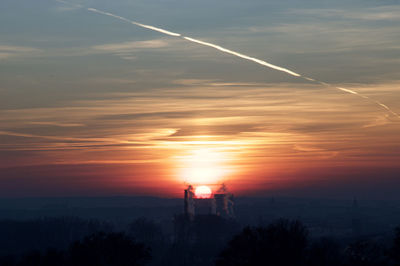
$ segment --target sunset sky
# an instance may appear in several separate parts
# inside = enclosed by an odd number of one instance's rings
[[[71,5],[49,0],[2,0],[0,4],[0,197],[132,195],[180,197],[186,184],[217,186],[223,182],[237,195],[282,195],[319,197],[400,198],[400,120],[394,113],[400,113],[400,5],[397,1],[383,0],[338,1],[296,0],[275,1],[255,0],[190,1],[167,0],[70,0]],[[93,8],[221,46],[293,71],[331,85],[308,81],[183,39],[133,25],[112,17],[91,12],[86,8]],[[342,87],[369,98],[336,89]]]

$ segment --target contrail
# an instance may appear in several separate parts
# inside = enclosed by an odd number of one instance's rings
[[[318,83],[319,84],[342,91],[346,93],[352,94],[367,100],[375,104],[384,109],[388,112],[400,119],[400,115],[394,111],[386,105],[381,102],[364,95],[352,90],[341,87],[337,87],[331,84],[326,83],[309,77],[304,76],[286,68],[278,66],[256,58],[248,56],[232,50],[222,47],[218,45],[192,38],[160,28],[149,25],[139,23],[117,15],[107,12],[102,11],[94,8],[88,8],[87,10],[91,12],[109,16],[132,24],[141,27],[162,33],[170,36],[182,38],[182,39],[198,44],[216,49],[220,51],[258,64],[269,68],[274,69],[305,80]],[[74,5],[62,0],[55,0],[61,3]],[[77,5],[73,6],[79,7],[83,6]]]
[[[108,12],[101,11],[97,9],[92,8],[88,8],[87,10],[93,12],[109,16],[113,17],[132,24],[135,25],[145,28],[165,34],[176,37],[180,37],[182,35],[177,33],[172,32],[159,28],[149,25],[142,24],[128,19]]]
[[[214,48],[221,51],[225,53],[231,54],[238,57],[245,59],[270,68],[275,69],[279,71],[285,72],[293,76],[300,77],[301,77],[301,75],[285,68],[274,65],[259,59],[248,56],[228,49],[222,47],[211,43],[209,43],[195,39],[188,37],[182,37],[185,39],[189,41]]]
[[[205,46],[208,46],[229,54],[242,58],[273,69],[284,72],[297,77],[300,77],[301,75],[285,68],[274,65],[259,59],[255,58],[233,51],[211,43],[209,43],[192,38],[188,37],[185,37],[178,33],[176,33],[159,28],[149,25],[142,24],[128,19],[108,12],[101,11],[97,9],[93,8],[89,8],[86,10],[93,12],[113,17],[126,22],[145,28],[163,33],[172,36],[177,37],[181,37],[186,40],[192,42]]]

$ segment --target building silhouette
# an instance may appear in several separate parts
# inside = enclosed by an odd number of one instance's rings
[[[195,200],[195,195],[193,191],[193,188],[190,184],[187,189],[184,190],[184,215],[187,219],[191,220],[194,218],[195,212],[195,205],[194,198]]]
[[[214,194],[214,198],[216,202],[216,214],[225,218],[233,218],[235,217],[234,210],[234,199],[233,194],[230,193],[226,187],[225,184],[222,184],[219,190]]]
[[[229,193],[225,185],[223,183],[218,190],[208,198],[204,198],[196,197],[193,186],[189,185],[184,191],[184,214],[174,215],[174,236],[173,240],[176,245],[181,245],[185,246],[189,244],[202,243],[208,246],[210,242],[217,243],[226,243],[227,239],[232,236],[232,232],[236,232],[238,223],[235,221],[234,208],[234,202],[233,195]]]
[[[224,218],[231,219],[235,217],[234,212],[234,200],[233,195],[229,192],[224,184],[222,184],[218,191],[209,198],[196,198],[193,190],[193,186],[189,185],[187,189],[184,190],[184,216],[191,220],[197,215],[215,215],[220,216]]]

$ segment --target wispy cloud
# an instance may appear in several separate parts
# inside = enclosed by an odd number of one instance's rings
[[[81,8],[77,6],[59,6],[55,8],[55,11],[60,12],[67,12],[77,10]]]
[[[319,8],[309,9],[292,9],[286,13],[300,15],[321,17],[339,19],[361,20],[368,21],[377,21],[381,20],[392,21],[396,21],[400,20],[400,7],[397,5],[388,5],[376,7],[351,9],[323,9]]]
[[[27,72],[25,88],[11,91],[20,85],[15,77],[22,76],[19,70],[3,86],[14,85],[8,89],[6,96],[24,97],[20,100],[10,97],[11,103],[2,107],[0,114],[0,168],[14,166],[19,169],[27,165],[57,165],[36,176],[26,173],[20,174],[40,184],[45,184],[61,175],[67,180],[76,179],[79,184],[99,184],[99,176],[103,177],[102,184],[109,189],[109,183],[130,184],[135,188],[161,180],[167,185],[178,180],[176,168],[182,167],[176,159],[199,149],[213,149],[224,156],[225,169],[235,169],[230,177],[232,181],[243,173],[248,176],[239,181],[257,184],[261,181],[284,176],[279,171],[299,171],[311,162],[313,166],[336,166],[373,165],[397,167],[400,156],[399,127],[398,119],[386,112],[388,106],[399,113],[398,84],[372,85],[366,88],[359,84],[339,84],[342,75],[337,77],[338,84],[333,86],[305,76],[301,79],[277,74],[289,83],[268,83],[269,77],[276,73],[260,66],[270,67],[269,63],[257,58],[272,58],[283,65],[292,65],[296,71],[315,73],[307,70],[323,66],[327,72],[332,72],[332,55],[323,58],[322,64],[307,64],[316,53],[330,49],[343,57],[344,48],[366,41],[368,36],[377,34],[367,45],[385,43],[381,49],[386,49],[393,40],[389,35],[396,32],[396,27],[382,33],[376,28],[370,34],[367,27],[346,28],[339,21],[336,25],[320,24],[312,26],[285,19],[293,24],[259,23],[270,28],[257,28],[258,32],[249,32],[255,39],[248,39],[238,34],[230,39],[227,33],[210,34],[203,39],[184,39],[176,33],[144,24],[140,27],[168,35],[162,39],[122,42],[102,36],[103,42],[75,48],[65,47],[76,55],[99,55],[89,57],[99,64],[111,54],[127,59],[142,58],[138,52],[159,51],[171,51],[181,65],[161,59],[159,66],[155,62],[115,65],[97,66],[89,72],[71,69],[88,58],[56,58],[33,72]],[[277,44],[254,41],[271,36],[261,33],[275,30],[273,35],[292,37]],[[302,41],[310,52],[300,59],[295,53],[301,53],[298,44]],[[5,53],[30,53],[30,50],[4,48]],[[265,43],[280,49],[281,58],[269,50]],[[60,165],[83,166],[73,173]],[[303,183],[308,176],[306,170],[303,175],[293,174],[291,178],[298,178]],[[40,91],[37,102],[33,105],[29,96]],[[98,165],[107,165],[115,170],[106,173]],[[316,39],[331,43],[329,47],[315,43]],[[56,62],[62,64],[61,68],[48,69]],[[130,20],[111,14],[115,18],[132,24]],[[200,54],[200,60],[191,63],[194,56]],[[332,39],[345,34],[337,43]],[[379,101],[371,104],[365,97]],[[127,33],[124,40],[134,40]],[[285,45],[294,49],[288,54]],[[212,58],[220,50],[222,56]],[[14,99],[20,106],[12,106]],[[80,11],[73,15],[85,16]],[[88,169],[87,164],[98,164]],[[278,70],[283,70],[280,66],[272,65]],[[55,47],[50,52],[56,55]]]
[[[89,165],[106,165],[112,167],[129,164],[142,165],[143,169],[159,170],[161,174],[143,173],[139,175],[154,181],[164,177],[166,183],[179,181],[179,159],[198,149],[206,148],[214,150],[224,157],[224,169],[231,170],[230,180],[234,180],[243,171],[250,173],[256,169],[262,169],[270,175],[280,165],[296,165],[297,170],[312,159],[314,165],[334,164],[345,165],[369,161],[395,166],[400,155],[397,149],[399,123],[390,123],[372,126],[368,126],[372,117],[390,119],[385,114],[354,97],[345,98],[333,91],[321,93],[320,85],[313,84],[232,84],[216,80],[174,80],[167,87],[159,90],[102,93],[85,100],[76,100],[57,107],[4,110],[0,113],[1,134],[0,155],[9,154],[0,162],[0,167],[36,165],[73,165],[85,167]],[[366,88],[346,85],[353,89],[387,101],[395,88],[390,83],[386,86]],[[129,171],[125,174],[133,179],[133,183],[137,182]],[[261,178],[254,172],[252,179]],[[88,180],[80,174],[75,175],[84,180]],[[53,121],[64,121],[59,124]]]
[[[138,51],[146,49],[156,49],[165,48],[170,45],[166,40],[160,39],[154,39],[156,40],[141,41],[137,41],[117,43],[113,43],[93,46],[88,49],[88,53],[110,53],[119,56],[124,59],[131,60],[137,59],[135,55]]]
[[[169,46],[168,42],[164,40],[160,39],[155,39],[157,40],[139,41],[127,42],[117,43],[98,45],[92,46],[92,49],[102,51],[119,53],[122,52],[130,52],[135,51],[139,49],[148,49],[161,48]]]
[[[290,69],[280,66],[272,64],[263,60],[240,53],[226,48],[213,43],[207,42],[197,39],[181,35],[181,34],[172,32],[156,27],[142,24],[114,14],[96,9],[92,8],[88,8],[88,12],[89,11],[113,17],[122,21],[129,22],[137,26],[143,27],[151,30],[161,32],[161,33],[175,37],[182,38],[193,43],[213,48],[220,51],[252,62],[262,66],[282,72],[295,77],[300,78],[326,86],[328,88],[332,88],[351,94],[355,95],[361,98],[366,99],[372,103],[377,105],[386,110],[386,111],[400,119],[400,115],[388,106],[380,101],[367,96],[348,88],[339,87],[316,79],[311,77],[304,76]]]
[[[289,52],[294,54],[299,53],[321,53],[325,54],[332,53],[354,51],[360,52],[365,50],[376,51],[392,49],[396,50],[400,48],[397,37],[398,27],[395,25],[382,28],[374,26],[368,26],[364,24],[349,24],[342,20],[332,21],[324,20],[317,24],[313,22],[283,23],[269,26],[252,26],[247,29],[251,32],[256,34],[279,33],[290,39],[283,38],[282,41],[296,40],[297,46],[295,51],[284,43],[283,43]]]
[[[76,4],[61,0],[55,0],[55,1],[64,5],[65,6],[59,6],[58,9],[60,11],[69,11],[82,8],[83,6],[79,4]]]
[[[31,125],[48,126],[65,127],[80,127],[85,126],[84,124],[80,123],[66,123],[51,121],[32,121],[27,123]]]
[[[42,53],[42,50],[37,48],[24,46],[6,45],[0,45],[0,60],[15,57],[24,57],[29,56],[29,57],[38,55],[38,54]]]

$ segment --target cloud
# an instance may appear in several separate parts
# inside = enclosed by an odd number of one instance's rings
[[[55,11],[60,12],[65,12],[72,11],[80,9],[80,7],[72,6],[58,6],[60,7],[56,7],[55,10]]]
[[[63,6],[59,6],[55,9],[58,11],[63,12],[67,11],[71,11],[82,8],[83,6],[79,4],[74,4],[66,1],[60,0],[54,0],[57,2],[63,4]]]
[[[5,45],[0,45],[0,60],[2,59],[6,59],[14,57],[20,57],[35,56],[43,52],[41,51],[43,50],[32,47],[23,46]]]
[[[233,51],[215,44],[203,41],[189,37],[185,36],[181,36],[181,34],[172,32],[156,27],[149,25],[142,24],[108,12],[101,11],[93,8],[88,8],[87,11],[98,13],[104,15],[110,16],[118,19],[122,21],[129,22],[134,25],[149,29],[155,31],[171,36],[176,37],[181,37],[186,40],[191,42],[205,46],[211,47],[225,53],[230,54],[243,59],[248,60],[260,65],[286,73],[293,76],[297,77],[301,77],[301,75],[293,71],[283,67],[278,66],[256,58]]]
[[[318,83],[328,88],[335,89],[351,94],[356,95],[361,98],[366,99],[372,103],[377,105],[386,110],[386,111],[400,119],[400,115],[394,111],[389,107],[386,104],[350,89],[336,86],[310,77],[304,76],[293,71],[287,68],[272,64],[263,60],[240,53],[226,48],[213,43],[207,42],[182,35],[178,33],[171,32],[157,27],[142,24],[108,12],[101,11],[93,8],[89,8],[86,10],[93,12],[113,17],[118,19],[122,21],[129,22],[134,25],[142,27],[168,35],[175,37],[182,38],[187,41],[212,48],[220,51],[224,53],[232,55],[252,62],[268,68],[283,72],[289,75],[309,81]],[[131,58],[123,51],[119,53],[121,57],[125,57]]]
[[[265,179],[258,173],[252,173],[253,169],[260,169],[264,174],[273,175],[274,168],[287,169],[301,169],[302,165],[313,161],[313,166],[326,165],[351,165],[371,160],[376,164],[397,165],[399,156],[398,135],[400,123],[393,123],[383,126],[363,127],[373,117],[383,116],[382,111],[364,102],[360,104],[356,97],[345,97],[333,91],[321,92],[317,84],[234,84],[235,88],[223,81],[198,80],[183,80],[183,87],[178,80],[161,89],[124,92],[99,93],[97,97],[69,102],[65,107],[57,107],[7,110],[0,113],[0,123],[4,129],[0,134],[0,167],[48,164],[59,167],[68,164],[79,166],[94,164],[113,166],[124,164],[135,170],[138,163],[147,169],[160,168],[160,175],[144,175],[147,180],[180,180],[175,168],[182,166],[175,160],[196,149],[211,148],[226,157],[226,169],[236,169],[229,178],[235,179],[243,170],[258,182]],[[351,88],[387,101],[397,87],[387,86],[366,88],[346,85]],[[55,120],[68,125],[84,123],[85,127],[49,127]],[[134,186],[141,186],[129,169],[126,173]],[[87,180],[84,172],[75,176],[80,180]],[[119,179],[121,173],[116,171],[112,176]],[[104,174],[98,170],[92,170],[94,174]],[[215,82],[219,83],[218,87],[208,85]]]
[[[96,50],[108,52],[118,53],[131,52],[136,51],[140,49],[146,49],[163,48],[168,46],[169,45],[167,41],[160,39],[155,39],[157,40],[139,41],[125,42],[119,43],[115,43],[107,44],[92,46],[91,48]]]
[[[387,116],[380,116],[376,117],[376,119],[369,122],[362,126],[365,128],[374,127],[382,126],[390,123],[389,116],[390,115],[385,115]]]
[[[390,5],[388,6],[383,6],[367,8],[347,9],[322,9],[318,8],[310,9],[293,9],[287,12],[288,14],[292,14],[308,16],[322,17],[326,18],[343,19],[356,20],[373,21],[377,21],[381,20],[386,21],[400,21],[400,6],[396,5]]]
[[[28,124],[35,125],[44,126],[48,126],[65,127],[81,127],[85,126],[84,124],[80,123],[64,123],[60,122],[46,121],[34,121],[32,122],[28,122]]]
[[[140,41],[135,41],[116,43],[97,45],[90,47],[88,53],[108,53],[113,54],[127,60],[135,60],[136,58],[135,54],[140,50],[149,49],[156,49],[165,48],[171,45],[165,40],[161,39],[154,39],[156,40]]]
[[[375,25],[357,24],[349,23],[341,20],[337,21],[322,20],[317,24],[314,22],[307,22],[281,23],[276,25],[266,26],[252,26],[247,29],[254,34],[281,33],[280,40],[287,51],[295,54],[309,52],[314,53],[321,53],[325,54],[335,52],[356,51],[358,52],[367,50],[376,51],[400,48],[397,35],[398,29],[397,25],[390,26],[390,25],[380,28]],[[294,46],[287,46],[285,42],[296,39],[296,50],[290,50]],[[282,38],[286,37],[290,39]]]

